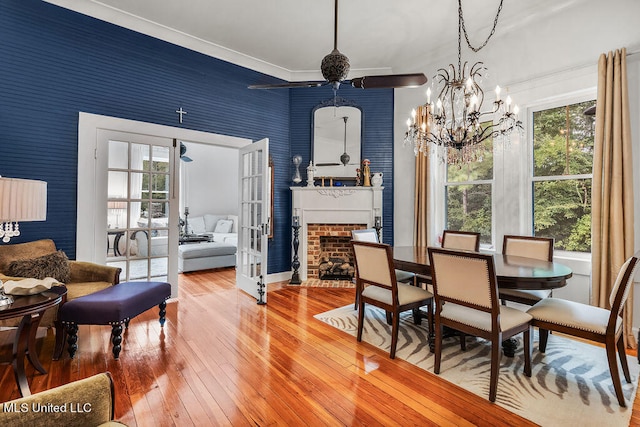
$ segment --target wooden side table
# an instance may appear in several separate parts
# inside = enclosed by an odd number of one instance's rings
[[[66,300],[66,287],[60,286],[38,294],[26,296],[13,296],[14,302],[0,309],[0,320],[22,317],[20,324],[18,328],[13,346],[12,359],[12,365],[17,385],[22,397],[31,395],[25,371],[24,360],[26,356],[35,369],[44,374],[48,373],[39,361],[35,346],[37,329],[43,314],[46,310],[60,304]]]

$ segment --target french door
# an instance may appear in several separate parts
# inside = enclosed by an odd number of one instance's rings
[[[106,265],[122,268],[121,281],[165,281],[177,284],[178,210],[178,188],[175,178],[179,152],[173,139],[122,132],[98,130],[97,175],[106,178],[106,184],[98,187],[106,190],[102,198],[106,215],[99,215],[104,219],[107,241],[101,250],[106,252]]]
[[[268,160],[268,139],[263,139],[240,149],[239,166],[239,187],[240,193],[238,231],[238,249],[236,277],[237,287],[256,298],[259,304],[265,304],[267,300],[266,284],[268,239],[270,216],[269,204],[271,187]]]

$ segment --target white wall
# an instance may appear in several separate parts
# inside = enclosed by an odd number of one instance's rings
[[[579,98],[595,92],[597,81],[597,63],[599,54],[625,47],[630,54],[627,58],[632,134],[634,149],[634,185],[638,196],[635,201],[635,223],[640,224],[640,34],[637,18],[640,14],[640,2],[636,0],[619,0],[604,2],[596,0],[582,0],[539,20],[523,16],[521,22],[499,22],[495,37],[476,55],[463,45],[462,59],[472,63],[482,60],[490,72],[483,87],[489,92],[499,83],[512,97],[523,111],[558,97],[568,95]],[[395,93],[394,142],[395,146],[394,243],[398,245],[411,245],[413,238],[413,210],[406,207],[413,206],[414,168],[405,166],[414,162],[413,151],[402,144],[406,127],[406,121],[412,108],[425,102],[425,87],[418,89],[399,89]],[[528,141],[515,140],[510,152],[504,152],[504,167],[496,165],[496,173],[504,173],[510,186],[498,189],[496,198],[512,192],[522,193],[525,187],[520,170],[527,167],[527,157],[521,153],[528,150]],[[563,258],[562,262],[574,268],[574,275],[567,287],[556,291],[554,295],[583,302],[589,302],[590,290],[590,261]],[[523,203],[507,203],[499,214],[499,227],[510,232],[526,232],[528,219],[527,204]],[[452,43],[442,57],[430,60],[421,71],[431,78],[437,69],[451,63],[457,64],[456,25],[452,22]],[[640,323],[640,296],[635,299],[635,324]],[[500,36],[501,28],[515,27],[507,36]],[[640,227],[636,227],[636,248],[640,248]],[[476,46],[482,42],[483,36],[471,40]],[[488,93],[484,105],[490,104],[492,94]]]
[[[239,201],[238,197],[239,149],[191,142],[185,142],[187,149],[186,155],[191,158],[192,162],[180,161],[181,173],[181,190],[180,213],[183,217],[185,205],[189,207],[190,216],[200,216],[206,213],[219,214],[237,214]]]

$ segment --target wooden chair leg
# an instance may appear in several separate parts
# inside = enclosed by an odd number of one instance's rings
[[[435,324],[435,344],[434,367],[434,373],[439,375],[441,363],[442,339],[442,327],[439,320],[436,315]]]
[[[398,311],[393,313],[392,324],[392,339],[390,351],[390,358],[393,359],[395,358],[396,349],[397,345],[399,329],[399,315]]]
[[[491,348],[491,363],[490,384],[489,399],[491,402],[495,402],[497,391],[498,375],[500,356],[501,347],[501,343],[499,339],[497,339],[492,341]]]
[[[539,328],[539,351],[543,353],[547,350],[546,349],[548,339],[549,331],[544,329]]]
[[[358,319],[357,340],[359,343],[362,339],[362,334],[364,318],[364,302],[360,300],[359,302]]]
[[[460,346],[462,351],[466,351],[466,336],[464,333],[460,332],[459,331]]]
[[[392,317],[393,317],[391,312],[387,311],[386,314],[386,320],[388,325],[392,325]]]
[[[527,377],[531,377],[532,373],[531,366],[532,350],[533,344],[533,340],[532,327],[530,326],[527,330],[523,332],[524,350],[525,363],[524,364],[524,372]]]
[[[615,337],[607,337],[606,343],[605,343],[608,362],[611,376],[616,396],[621,407],[626,407],[626,404],[622,390],[620,378],[617,363],[616,346],[616,342],[614,341]]]
[[[621,364],[624,376],[627,383],[631,383],[631,379],[625,349],[623,336],[621,334],[617,343],[618,355],[620,359]]]

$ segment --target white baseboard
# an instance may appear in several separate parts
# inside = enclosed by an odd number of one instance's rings
[[[277,282],[287,281],[291,279],[292,273],[292,271],[286,271],[284,272],[283,272],[268,274],[266,278],[266,282],[267,284]]]

